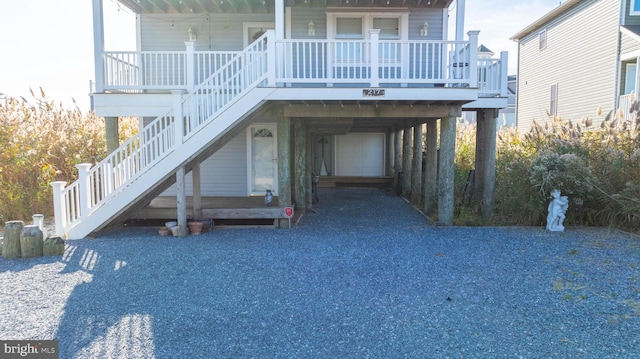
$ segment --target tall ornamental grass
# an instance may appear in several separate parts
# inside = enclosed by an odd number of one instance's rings
[[[633,120],[622,120],[619,112],[616,117],[611,113],[604,117],[598,126],[593,125],[593,119],[582,119],[578,121],[565,120],[559,117],[551,118],[542,125],[536,121],[528,133],[518,134],[511,127],[498,132],[496,167],[495,210],[492,224],[503,225],[523,225],[544,226],[551,190],[556,188],[569,197],[570,202],[565,225],[578,225],[612,226],[633,231],[640,231],[640,155],[639,126],[636,117],[640,105],[636,103],[631,108]],[[462,133],[458,135],[456,166],[465,172],[473,160],[473,151],[468,150],[472,145],[464,141],[475,141],[475,126],[461,128]],[[458,183],[456,188],[462,188],[464,183]]]
[[[85,163],[96,163],[105,157],[106,150],[104,120],[92,112],[84,113],[78,108],[66,109],[47,98],[41,88],[38,97],[31,91],[33,98],[31,102],[23,98],[11,98],[0,101],[0,225],[9,220],[30,220],[33,213],[40,213],[48,217],[53,216],[52,181],[66,181],[70,183],[77,178],[76,164]],[[121,140],[130,137],[137,129],[136,119],[123,119],[121,123]]]

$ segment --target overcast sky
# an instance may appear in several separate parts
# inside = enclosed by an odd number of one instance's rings
[[[39,93],[39,86],[43,88],[48,97],[62,103],[66,107],[72,107],[71,97],[75,99],[82,110],[88,110],[90,82],[94,77],[93,58],[92,0],[26,0],[14,1],[0,0],[0,92],[13,96],[23,96],[30,99],[29,88]],[[479,41],[498,55],[502,51],[509,51],[509,74],[515,74],[517,67],[517,44],[508,38],[560,4],[560,0],[466,0],[466,19],[465,30],[481,30]],[[134,15],[125,8],[119,8],[114,0],[103,0],[105,9],[105,49],[110,50],[135,50],[135,26]],[[455,9],[451,16],[455,18]]]

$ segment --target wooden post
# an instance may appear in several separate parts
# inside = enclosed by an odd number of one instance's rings
[[[402,131],[397,128],[394,132],[394,174],[393,172],[394,178],[394,189],[399,196],[401,193],[401,185],[399,182],[399,174],[402,170]]]
[[[26,258],[43,257],[43,233],[37,225],[28,225],[23,227],[20,236],[20,243],[21,257]]]
[[[410,128],[405,128],[403,131],[403,138],[402,167],[403,177],[402,196],[408,199],[411,189],[411,179],[412,151],[412,132]]]
[[[179,237],[187,237],[187,203],[186,198],[185,177],[185,169],[183,165],[177,169],[176,173],[177,203],[177,220],[179,229],[178,234]]]
[[[306,157],[305,162],[306,166],[305,173],[305,194],[306,208],[312,208],[313,201],[313,197],[312,188],[313,190],[312,181],[312,172],[314,171],[312,167],[313,161],[313,138],[309,130],[306,128],[306,147]]]
[[[431,119],[427,121],[426,151],[425,155],[426,159],[426,163],[425,170],[423,174],[424,200],[424,212],[429,216],[434,214],[436,207],[437,194],[438,160],[438,128],[436,119]]]
[[[422,198],[421,194],[422,194],[421,182],[422,176],[422,160],[423,138],[422,124],[418,124],[413,129],[413,155],[411,179],[411,197],[410,202],[416,206],[420,205]]]
[[[291,155],[290,149],[291,129],[290,118],[284,116],[281,111],[278,116],[277,129],[278,164],[278,202],[280,207],[286,207],[291,206],[292,202],[291,175],[291,165],[290,161]],[[279,228],[288,228],[288,221],[285,219],[279,219]]]
[[[106,139],[107,153],[109,154],[115,151],[119,146],[119,117],[105,117],[105,133]]]
[[[20,239],[21,233],[24,226],[24,221],[10,221],[5,223],[4,234],[4,238],[2,250],[2,256],[7,259],[16,258],[21,257]]]
[[[57,236],[53,236],[45,239],[43,246],[43,256],[53,256],[64,255],[65,247],[65,243],[63,239]]]
[[[296,120],[294,127],[294,147],[295,145],[294,153],[295,175],[294,179],[295,187],[295,204],[298,210],[304,210],[306,201],[305,197],[306,159],[306,131],[301,121],[302,120]]]
[[[438,223],[449,226],[453,225],[454,209],[454,180],[455,158],[456,122],[456,117],[450,116],[441,118],[440,141],[439,167],[438,195]]]
[[[394,141],[395,139],[394,132],[388,132],[386,137],[387,145],[387,158],[385,171],[385,175],[390,176],[394,176]],[[395,179],[394,182],[395,184]]]
[[[496,132],[497,128],[497,121],[498,113],[497,109],[486,109],[484,114],[485,122],[485,151],[484,168],[483,172],[484,174],[482,194],[482,214],[485,219],[490,219],[493,213],[494,205],[494,199],[496,163],[496,148],[497,136]]]
[[[473,196],[474,202],[480,202],[482,197],[482,191],[484,184],[484,172],[485,164],[484,166],[486,148],[485,147],[485,131],[486,123],[483,110],[476,110],[476,136],[475,168],[473,188]]]
[[[195,163],[192,169],[193,193],[193,204],[192,213],[195,219],[202,219],[202,206],[201,183],[201,168],[200,163]]]

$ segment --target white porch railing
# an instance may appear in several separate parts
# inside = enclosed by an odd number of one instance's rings
[[[627,120],[631,121],[635,120],[635,113],[630,112],[631,107],[636,99],[635,93],[631,92],[633,93],[619,96],[618,107],[623,117],[618,120],[627,121]]]
[[[189,51],[192,43],[187,45],[187,51],[153,51],[131,52],[104,52],[104,89],[128,92],[136,92],[144,90],[163,90],[192,89],[194,85],[203,81],[242,51],[225,51],[195,52]],[[192,74],[191,79],[188,74]]]
[[[478,88],[481,96],[506,95],[507,59],[505,52],[500,59],[477,60],[477,54],[478,32],[469,32],[469,41],[380,40],[373,29],[369,40],[304,40],[288,39],[280,41],[266,50],[277,58],[273,69],[277,84],[296,86],[322,85],[361,86],[465,87]],[[95,91],[127,91],[191,89],[236,56],[240,52],[194,52],[193,43],[187,43],[187,50],[182,52],[105,52],[104,88]]]
[[[186,141],[207,123],[215,121],[216,115],[227,108],[241,95],[267,80],[268,62],[273,62],[274,58],[268,54],[266,43],[273,43],[273,32],[269,31],[245,50],[239,53],[228,61],[186,96],[182,97],[182,91],[176,91],[176,101],[171,112],[157,118],[91,169],[91,164],[82,164],[77,166],[79,173],[78,180],[66,187],[66,182],[53,182],[56,235],[66,237],[68,230],[87,218],[107,202],[123,191],[143,174]],[[168,173],[175,169],[167,168]]]

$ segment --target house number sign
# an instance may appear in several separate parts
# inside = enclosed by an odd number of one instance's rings
[[[384,97],[385,95],[385,89],[363,89],[363,97]]]

